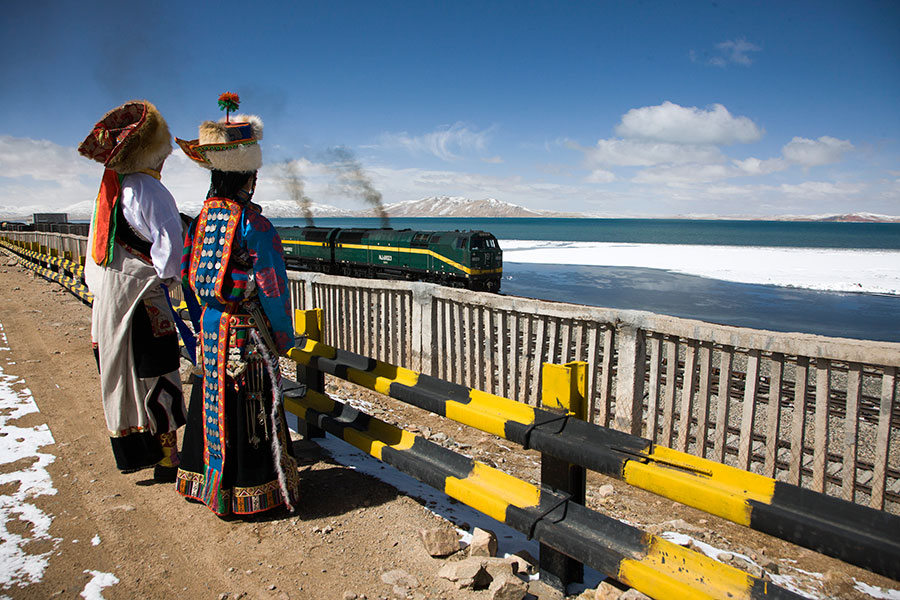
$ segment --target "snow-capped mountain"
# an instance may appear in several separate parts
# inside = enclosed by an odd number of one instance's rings
[[[304,212],[297,203],[291,200],[282,200],[262,201],[259,202],[263,209],[263,215],[269,218],[304,218]],[[313,217],[349,217],[354,216],[354,212],[325,204],[313,203],[308,207]]]
[[[550,216],[544,211],[536,211],[492,198],[473,200],[465,197],[447,196],[436,196],[385,205],[385,210],[390,217],[531,217]],[[355,216],[371,216],[375,214],[371,208],[361,211],[356,211]]]

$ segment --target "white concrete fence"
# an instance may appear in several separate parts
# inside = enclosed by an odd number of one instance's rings
[[[467,291],[429,284],[357,279],[309,273],[290,272],[293,307],[325,309],[325,343],[535,406],[539,403],[541,364],[579,360],[587,362],[589,415],[592,422],[646,437],[654,442],[873,507],[900,514],[900,402],[896,375],[900,364],[900,344],[854,340],[730,327],[636,311],[608,309]],[[78,261],[86,252],[86,238],[67,234],[3,231],[2,238],[30,243],[33,250]]]
[[[647,437],[657,443],[890,512],[900,513],[900,415],[896,376],[900,361],[900,344],[854,340],[730,327],[636,311],[616,310],[454,289],[430,284],[355,279],[318,274],[290,272],[293,307],[325,309],[325,343],[535,406],[539,402],[541,363],[581,360],[588,363],[588,399],[591,422]]]

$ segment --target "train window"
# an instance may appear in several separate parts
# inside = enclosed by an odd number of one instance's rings
[[[429,233],[416,233],[412,239],[412,244],[416,246],[424,246],[428,245]]]
[[[466,238],[460,237],[458,238],[457,238],[455,246],[457,249],[461,249],[465,248],[466,244]]]
[[[495,239],[491,237],[476,237],[472,239],[472,249],[477,249],[496,248],[497,244]]]

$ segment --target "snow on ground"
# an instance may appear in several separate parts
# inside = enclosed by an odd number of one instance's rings
[[[48,540],[55,547],[62,541],[48,534],[52,518],[32,503],[34,498],[44,495],[55,495],[57,492],[46,469],[55,459],[52,454],[40,451],[43,447],[54,444],[54,439],[46,424],[29,427],[19,427],[12,422],[38,410],[31,393],[21,378],[4,372],[9,365],[9,347],[4,329],[0,322],[0,465],[18,465],[12,471],[0,474],[0,486],[4,491],[0,495],[0,589],[5,590],[40,582],[54,550],[36,554],[28,553],[23,546],[34,540]],[[22,521],[31,532],[22,536],[13,532],[22,529],[16,521]]]
[[[119,579],[115,576],[111,574],[92,570],[85,570],[84,573],[89,573],[92,577],[81,593],[80,596],[86,600],[103,600],[102,591],[105,587],[109,587],[119,583]]]
[[[588,242],[500,240],[504,262],[651,268],[739,283],[772,285],[845,292],[861,292],[900,295],[900,251],[810,248],[722,246]]]
[[[57,491],[46,468],[55,461],[55,455],[41,450],[56,443],[47,424],[21,428],[13,423],[18,419],[39,410],[23,378],[5,372],[16,363],[9,361],[10,349],[2,323],[0,323],[0,464],[10,470],[0,475],[0,518],[0,600],[11,598],[4,593],[23,588],[41,581],[52,556],[62,540],[49,534],[52,517],[32,503],[35,498],[45,495],[56,495]],[[93,577],[80,595],[88,600],[102,600],[101,589],[119,582],[115,575],[91,571]],[[31,554],[24,549],[25,545],[35,540],[46,540],[52,544],[52,549],[43,553]],[[30,533],[22,536],[9,530],[14,523],[14,531],[22,528],[16,521],[24,522]],[[99,536],[95,536],[96,543],[99,543]]]

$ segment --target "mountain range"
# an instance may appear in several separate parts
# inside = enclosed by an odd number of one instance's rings
[[[476,200],[457,196],[434,196],[384,205],[383,210],[392,218],[412,217],[425,218],[451,217],[456,218],[544,218],[549,217],[566,218],[629,218],[629,215],[619,215],[563,212],[531,209],[493,198],[480,199]],[[832,221],[837,222],[900,222],[900,217],[865,213],[774,216],[770,217],[699,215],[676,215],[655,218],[676,218],[700,220],[727,219],[734,220]],[[363,217],[378,217],[377,211],[372,207],[350,210],[323,204],[313,203],[310,207],[311,217],[317,218],[342,217],[346,218]],[[303,212],[298,204],[291,200],[262,201],[264,213],[269,218],[303,218]],[[66,210],[70,221],[89,221],[93,211],[93,200],[70,205]],[[188,203],[178,206],[185,214],[197,214],[200,209],[200,203]],[[30,222],[32,216],[11,214],[0,214],[0,218]]]

